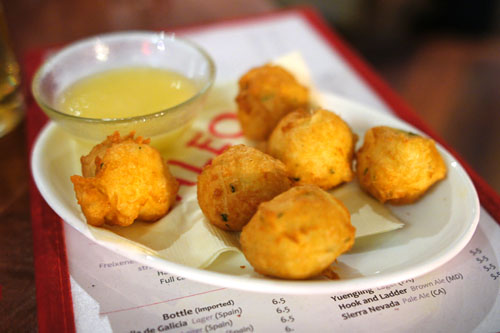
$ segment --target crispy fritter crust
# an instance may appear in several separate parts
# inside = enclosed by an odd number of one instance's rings
[[[290,188],[291,182],[287,177],[284,165],[279,161],[266,154],[261,152],[254,148],[243,145],[237,145],[231,147],[214,159],[210,165],[205,166],[202,172],[198,177],[197,193],[199,205],[204,214],[211,223],[224,230],[233,231],[240,231],[253,215],[261,202],[270,200],[275,196]]]
[[[341,202],[328,193],[313,184],[294,187],[271,200],[260,205],[258,211],[244,228],[239,237],[244,255],[258,273],[270,276],[288,279],[305,279],[318,275],[328,267],[338,256],[351,248],[354,242],[355,234],[355,228],[351,225],[349,212]]]
[[[282,161],[286,165],[288,174],[296,184],[315,184],[324,189],[329,189],[345,182],[351,181],[354,177],[352,164],[356,137],[348,126],[338,115],[323,109],[319,109],[312,114],[302,110],[291,112],[282,119],[271,134],[268,144],[268,153]]]
[[[260,67],[254,68],[241,77],[239,81],[239,93],[236,98],[238,109],[238,117],[244,134],[248,139],[259,141],[266,140],[280,119],[288,113],[298,108],[306,108],[309,103],[309,93],[307,88],[298,83],[294,77],[282,67],[273,65],[265,65]]]
[[[446,176],[447,170],[443,159],[436,148],[434,141],[416,134],[385,126],[379,126],[370,129],[366,132],[363,145],[356,153],[356,171],[361,187],[381,202],[389,202],[395,204],[406,204],[414,202],[424,194],[432,185]]]
[[[102,160],[107,149],[111,147],[113,144],[117,144],[129,140],[131,140],[139,144],[149,144],[150,139],[143,139],[142,137],[138,137],[134,139],[134,133],[130,133],[122,138],[118,132],[114,132],[114,133],[106,138],[102,143],[98,144],[90,151],[88,155],[81,156],[80,160],[82,167],[82,173],[83,177],[93,177],[96,175],[96,171],[97,165],[99,160]]]
[[[166,164],[157,150],[148,145],[149,140],[144,140],[140,137],[133,139],[133,133],[123,138],[116,132],[94,148],[89,154],[81,158],[83,177],[75,175],[71,177],[77,199],[89,224],[96,226],[101,226],[106,223],[112,225],[128,226],[137,219],[145,221],[156,221],[167,213],[174,202],[179,185],[175,179],[170,173]]]

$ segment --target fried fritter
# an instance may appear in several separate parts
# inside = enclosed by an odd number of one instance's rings
[[[239,81],[239,93],[236,98],[238,109],[238,117],[244,134],[247,138],[259,141],[266,140],[276,125],[283,116],[292,111],[298,108],[306,108],[309,103],[309,94],[308,89],[297,82],[293,75],[280,66],[272,65],[265,65],[260,67],[254,68],[241,77]]]
[[[268,153],[282,161],[286,165],[289,176],[298,184],[315,184],[324,189],[329,189],[345,182],[351,181],[354,177],[352,165],[356,137],[346,123],[338,115],[323,109],[318,109],[312,114],[302,110],[291,112],[282,119],[271,134],[268,144]]]
[[[355,228],[351,225],[349,212],[341,202],[325,191],[314,185],[305,185],[295,187],[260,205],[257,212],[243,229],[240,236],[240,241],[244,255],[257,272],[265,275],[287,279],[305,279],[318,275],[328,267],[338,256],[351,248],[354,242],[355,234]]]
[[[370,129],[366,132],[363,145],[356,153],[356,171],[361,187],[381,202],[389,202],[395,204],[405,204],[412,203],[420,197],[435,183],[444,178],[447,172],[446,166],[432,139],[425,138],[417,134],[385,126],[378,126]]]
[[[209,221],[216,226],[224,230],[233,231],[239,231],[250,219],[256,211],[258,206],[262,202],[267,201],[291,187],[291,183],[286,174],[285,167],[281,162],[254,148],[243,145],[237,145],[231,147],[215,158],[210,165],[205,166],[202,172],[198,177],[198,185],[197,190],[199,206]]]
[[[144,140],[140,137],[133,139],[133,133],[123,138],[117,132],[110,136],[102,143],[93,148],[89,154],[81,158],[83,177],[75,175],[71,177],[78,202],[89,224],[96,226],[101,226],[106,223],[112,225],[128,226],[137,219],[145,221],[155,221],[167,214],[174,202],[179,185],[172,175],[160,154],[156,149],[148,145],[149,140]]]
[[[82,173],[83,177],[94,177],[96,174],[96,163],[98,163],[98,160],[102,160],[103,157],[108,148],[115,144],[125,141],[129,139],[134,140],[134,133],[130,133],[122,138],[119,133],[120,132],[116,132],[106,138],[102,143],[98,144],[92,148],[88,155],[81,156],[80,160],[82,167]],[[141,143],[148,144],[150,140],[145,140],[141,137],[137,137],[135,140],[136,143],[141,144]]]

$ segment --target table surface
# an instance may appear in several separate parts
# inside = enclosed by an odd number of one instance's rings
[[[28,50],[64,43],[93,34],[111,31],[135,29],[167,29],[187,25],[208,23],[231,17],[262,13],[275,9],[277,5],[273,1],[217,0],[208,1],[184,0],[163,1],[159,0],[135,1],[111,0],[107,1],[89,0],[66,1],[62,0],[50,0],[40,1],[21,0],[3,3],[14,49],[19,58]],[[0,237],[0,331],[35,331],[37,327],[35,289],[30,211],[29,206],[29,188],[30,182],[25,125],[24,120],[13,132],[0,139]],[[421,113],[425,120],[434,122],[431,126],[438,129],[439,134],[450,142],[450,135],[460,136],[461,134],[442,126],[432,114]],[[485,120],[470,118],[478,126]],[[498,156],[498,147],[492,147],[494,153]]]

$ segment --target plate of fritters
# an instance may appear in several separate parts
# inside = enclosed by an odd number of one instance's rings
[[[112,134],[100,145],[93,147],[73,139],[53,123],[49,123],[39,134],[32,153],[31,166],[36,185],[49,206],[67,223],[99,244],[140,263],[199,282],[249,291],[290,294],[312,294],[331,293],[382,286],[424,274],[442,265],[459,253],[472,237],[479,219],[479,200],[469,177],[453,156],[414,127],[392,116],[329,93],[318,93],[315,110],[308,109],[302,89],[288,86],[277,95],[291,98],[290,102],[276,104],[266,87],[253,93],[249,83],[242,79],[237,99],[235,89],[214,89],[214,94],[226,94],[228,103],[216,103],[219,109],[232,110],[237,118],[237,105],[257,106],[257,114],[270,105],[284,109],[291,104],[296,111],[283,111],[279,119],[265,118],[252,125],[252,114],[238,115],[247,139],[235,140],[232,146],[203,168],[191,201],[182,193],[185,205],[179,210],[179,202],[174,202],[177,192],[176,172],[165,169],[163,159],[169,159],[150,150],[147,139]],[[218,253],[205,265],[192,265],[174,259],[168,260],[152,245],[164,238],[177,238],[170,233],[183,229],[195,229],[195,223],[170,229],[158,226],[166,223],[163,214],[170,219],[191,217],[206,228],[197,229],[198,237],[233,239],[235,250]],[[377,202],[404,224],[402,228],[388,232],[372,232],[365,236],[355,234],[362,230],[350,224],[357,202],[343,202],[339,190],[354,187]],[[139,157],[129,169],[121,169],[122,156],[142,156],[146,153],[150,156],[143,165]],[[127,187],[134,200],[122,201],[117,187],[138,183]],[[133,172],[145,167],[157,160],[154,171],[144,178]],[[132,223],[140,237],[131,239],[125,231]],[[158,186],[159,196],[153,200],[144,192]],[[152,234],[155,242],[149,244],[142,236]],[[414,165],[426,166],[416,174]],[[101,229],[104,224],[117,224],[111,228]],[[150,187],[143,179],[155,179]],[[104,154],[116,150],[117,157]],[[336,132],[337,139],[331,140],[331,132]],[[287,73],[278,74],[290,81]],[[405,165],[414,159],[422,162]],[[194,248],[199,244],[189,243]]]

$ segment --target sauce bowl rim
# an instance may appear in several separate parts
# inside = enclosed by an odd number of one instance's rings
[[[142,122],[148,119],[160,118],[166,115],[178,112],[187,105],[191,104],[207,93],[214,83],[216,74],[216,67],[214,62],[210,55],[200,46],[194,42],[183,37],[179,37],[174,33],[159,31],[133,30],[134,31],[116,32],[95,35],[71,43],[59,50],[42,64],[37,70],[32,80],[31,87],[32,93],[34,98],[37,103],[45,112],[54,114],[61,118],[89,123],[113,123]],[[95,118],[83,117],[66,113],[58,110],[46,103],[41,96],[39,88],[43,74],[49,66],[53,66],[56,61],[76,48],[80,48],[101,41],[107,41],[119,39],[130,38],[130,37],[143,38],[147,39],[158,38],[165,40],[171,40],[182,43],[197,51],[208,64],[208,70],[207,81],[199,88],[195,94],[186,100],[180,103],[162,110],[144,115],[129,117],[105,118]]]

